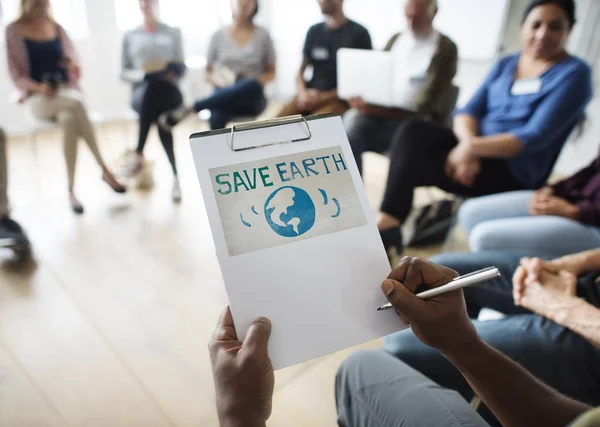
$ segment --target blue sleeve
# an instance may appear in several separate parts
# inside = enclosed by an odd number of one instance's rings
[[[487,112],[487,106],[488,90],[490,86],[500,75],[506,63],[506,57],[497,61],[492,67],[484,81],[466,105],[462,108],[457,110],[455,114],[464,114],[472,116],[478,119],[483,118]]]
[[[570,69],[561,78],[560,84],[546,96],[525,125],[510,132],[524,144],[528,150],[536,150],[545,149],[545,142],[553,140],[547,136],[559,134],[574,126],[583,113],[593,94],[593,87],[591,71],[587,65],[582,64],[578,67]]]

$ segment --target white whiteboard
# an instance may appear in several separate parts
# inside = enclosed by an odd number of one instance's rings
[[[438,0],[439,8],[434,24],[437,29],[451,38],[457,45],[459,49],[459,54],[462,59],[477,60],[490,60],[496,56],[502,43],[510,0]],[[371,34],[375,47],[382,48],[393,33],[404,30],[405,26],[403,11],[403,0],[345,0],[345,9],[349,17],[367,27]]]

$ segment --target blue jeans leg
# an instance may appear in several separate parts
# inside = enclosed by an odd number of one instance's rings
[[[475,226],[489,220],[508,218],[529,216],[528,205],[534,191],[524,190],[497,194],[473,198],[465,202],[461,207],[458,214],[458,221],[469,237]]]
[[[229,87],[216,89],[213,94],[208,97],[198,101],[194,105],[194,110],[197,112],[207,109],[211,110],[211,128],[214,129],[225,127],[228,121],[237,115],[248,114],[260,114],[266,106],[266,101],[262,85],[255,79],[243,79]],[[212,118],[213,114],[216,118]]]

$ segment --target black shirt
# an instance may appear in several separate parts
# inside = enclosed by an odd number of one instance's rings
[[[304,57],[308,63],[313,65],[314,70],[312,79],[308,82],[307,87],[323,91],[329,91],[337,88],[337,52],[338,48],[372,49],[372,45],[371,38],[367,29],[354,21],[348,20],[343,26],[337,29],[333,29],[327,26],[325,22],[314,25],[308,30],[303,51]]]

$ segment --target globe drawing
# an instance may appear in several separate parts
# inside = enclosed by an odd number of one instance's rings
[[[308,193],[304,190],[293,186],[286,186],[274,191],[268,198],[265,204],[264,209],[265,217],[269,225],[274,232],[281,236],[289,238],[297,237],[307,232],[314,226],[316,215],[316,210],[315,205]]]

